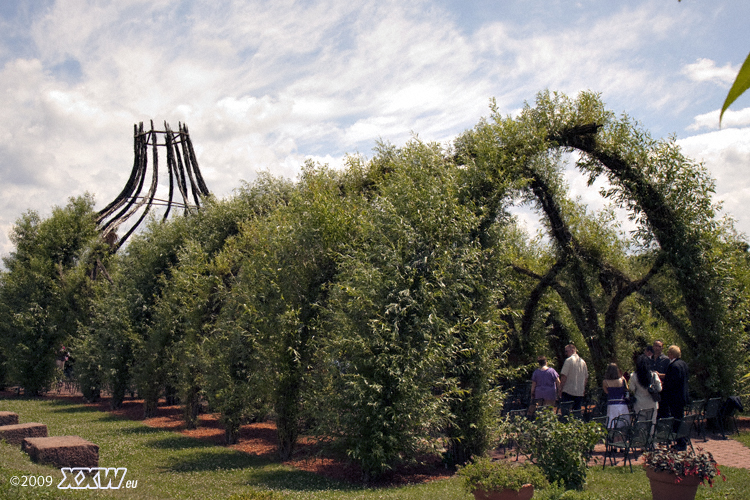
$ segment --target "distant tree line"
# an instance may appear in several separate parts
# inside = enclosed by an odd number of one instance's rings
[[[22,386],[27,394],[42,394],[56,380],[55,359],[61,345],[70,346],[77,383],[86,397],[94,400],[106,389],[116,408],[132,390],[145,400],[144,415],[151,416],[164,393],[178,395],[188,427],[195,427],[203,404],[220,415],[228,443],[236,442],[242,423],[271,417],[277,425],[281,459],[290,458],[301,433],[320,437],[361,466],[367,480],[426,454],[440,454],[453,465],[490,449],[503,401],[503,382],[527,378],[538,354],[562,362],[564,344],[575,342],[600,379],[608,362],[632,367],[632,356],[656,338],[680,344],[694,374],[692,389],[701,396],[739,391],[748,352],[748,245],[711,200],[715,184],[703,166],[683,156],[673,139],[654,140],[631,119],[608,112],[596,93],[582,93],[575,99],[544,91],[516,117],[502,117],[497,110],[447,147],[414,139],[401,148],[379,143],[372,159],[350,156],[343,170],[307,162],[296,181],[263,175],[225,200],[211,199],[201,210],[149,226],[114,256],[97,235],[92,198],[78,197],[43,221],[32,211],[19,218],[10,237],[15,245],[0,276],[0,383]],[[566,166],[572,163],[591,183],[605,175],[609,207],[596,213],[569,195],[565,180]],[[540,213],[544,234],[530,236],[508,209],[524,202]],[[625,208],[637,230],[624,234],[613,212]]]

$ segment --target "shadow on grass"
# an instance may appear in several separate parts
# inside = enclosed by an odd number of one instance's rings
[[[174,433],[169,433],[169,435],[162,438],[152,440],[144,444],[147,446],[158,449],[179,450],[197,448],[212,448],[216,445],[197,439],[178,435],[174,435]],[[157,428],[153,430],[159,431]]]
[[[184,448],[172,448],[181,449],[204,447],[202,450],[190,450],[178,456],[170,455],[165,469],[174,472],[193,472],[255,468],[267,466],[274,463],[267,459],[233,450],[219,448],[193,439],[194,443],[178,443],[189,445]]]
[[[189,451],[181,457],[171,456],[165,470],[178,473],[189,472],[208,472],[212,471],[246,469],[248,474],[247,485],[255,487],[260,486],[272,489],[282,489],[298,491],[359,491],[363,487],[329,479],[313,473],[299,470],[278,463],[269,459],[231,450],[211,448],[212,449]]]
[[[122,435],[130,434],[133,435],[143,435],[160,434],[158,433],[167,434],[170,432],[162,429],[146,426],[142,424],[121,428],[116,431]],[[119,423],[122,421],[112,421],[112,423]]]
[[[102,412],[102,416],[97,420],[105,422],[121,422],[125,421],[127,422],[142,423],[136,420],[132,420],[127,417],[119,415],[108,413]]]
[[[255,486],[260,485],[270,489],[283,489],[297,491],[359,491],[365,487],[358,485],[326,478],[314,473],[290,468],[286,469],[280,468],[268,468],[261,470],[253,471],[253,477],[248,481],[248,485]]]
[[[88,413],[99,412],[98,408],[92,406],[88,406],[78,403],[73,403],[63,400],[50,400],[46,403],[51,407],[49,411],[53,413]]]

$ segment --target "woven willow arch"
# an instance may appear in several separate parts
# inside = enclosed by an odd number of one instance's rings
[[[179,122],[177,133],[164,121],[164,130],[155,130],[152,120],[150,130],[144,130],[143,121],[134,126],[134,161],[130,176],[124,188],[116,198],[97,214],[97,224],[104,240],[110,244],[113,252],[118,250],[143,221],[153,206],[166,206],[163,221],[169,217],[172,207],[181,208],[187,213],[201,207],[201,199],[210,194],[200,171],[187,126]],[[166,200],[156,198],[159,174],[159,148],[166,149],[166,162],[169,179],[169,194]],[[116,231],[135,215],[138,219],[130,226],[120,239]],[[149,174],[149,145],[151,152],[150,184],[145,193],[141,194]],[[182,202],[175,201],[175,185],[180,194]]]

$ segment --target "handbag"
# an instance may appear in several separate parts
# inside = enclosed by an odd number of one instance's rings
[[[654,402],[660,402],[661,398],[660,393],[656,388],[654,382],[654,375],[652,371],[652,374],[651,381],[648,388],[648,391],[652,398]]]

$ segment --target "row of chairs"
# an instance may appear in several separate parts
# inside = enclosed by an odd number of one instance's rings
[[[712,425],[725,439],[727,431],[735,433],[739,433],[739,428],[736,417],[737,412],[743,410],[741,401],[736,397],[731,397],[724,400],[718,397],[705,400],[704,399],[692,401],[686,409],[686,415],[696,415],[696,423],[695,427],[701,434],[705,442],[707,440],[706,431],[708,426]],[[725,428],[725,422],[731,425],[729,429]]]
[[[509,410],[505,414],[512,419],[519,418],[524,418],[533,419],[537,412],[552,409],[559,417],[563,421],[569,418],[576,418],[580,420],[586,420],[586,415],[584,410],[573,410],[573,401],[560,401],[553,405],[544,405],[541,399],[532,403],[527,407],[517,408]]]
[[[527,408],[518,408],[506,411],[505,416],[512,421],[523,419],[533,421],[542,411],[552,411],[556,414],[558,419],[563,422],[573,419],[577,419],[583,421],[588,421],[588,417],[585,410],[573,410],[573,401],[559,401],[554,405],[544,405],[540,400],[537,404],[533,403]],[[511,436],[505,436],[501,441],[501,447],[504,452],[509,448],[516,448],[516,461],[518,461],[520,455],[524,454],[517,437]]]
[[[653,410],[642,410],[638,414],[628,413],[619,416],[610,423],[605,440],[605,453],[603,467],[606,467],[608,457],[611,465],[616,465],[615,455],[619,452],[623,452],[624,462],[629,464],[632,473],[632,458],[636,458],[636,453],[651,450],[657,445],[673,446],[681,442],[689,446],[692,452],[695,453],[691,437],[698,415],[693,414],[685,415],[682,420],[676,420],[672,417],[658,419],[654,425],[653,420]]]

